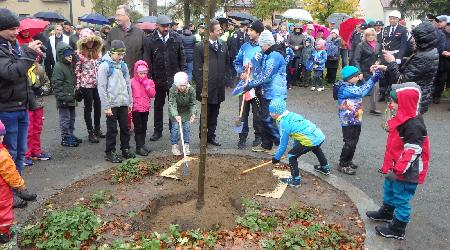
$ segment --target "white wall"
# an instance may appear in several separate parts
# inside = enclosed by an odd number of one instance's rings
[[[383,8],[379,0],[360,0],[359,3],[360,11],[363,18],[370,18],[374,20],[384,20],[384,17]]]

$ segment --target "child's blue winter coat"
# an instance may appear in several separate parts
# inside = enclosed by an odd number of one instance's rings
[[[325,68],[325,64],[327,59],[327,54],[326,50],[318,50],[320,51],[315,50],[313,53],[314,65],[313,69],[316,70],[322,70],[322,72]]]

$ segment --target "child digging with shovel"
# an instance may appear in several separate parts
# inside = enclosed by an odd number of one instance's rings
[[[190,123],[193,123],[195,118],[195,113],[196,93],[194,88],[189,84],[188,75],[184,72],[179,72],[174,75],[174,84],[169,91],[169,114],[171,125],[171,136],[172,154],[177,156],[181,155],[178,145],[180,137],[179,132],[180,128],[179,123],[181,121],[185,146],[186,155],[190,155],[189,141],[190,135]]]
[[[325,136],[321,130],[314,124],[300,115],[286,110],[286,100],[279,98],[272,100],[269,105],[269,111],[272,118],[276,120],[280,130],[280,145],[273,158],[271,159],[273,164],[279,163],[281,158],[285,151],[289,141],[289,137],[293,138],[294,140],[292,149],[288,153],[289,164],[292,176],[289,178],[282,178],[280,181],[290,186],[296,187],[300,186],[301,178],[299,174],[298,161],[297,162],[298,157],[311,151],[315,154],[319,161],[320,165],[315,165],[313,169],[325,175],[329,175],[329,166],[326,158],[320,147],[325,140]]]

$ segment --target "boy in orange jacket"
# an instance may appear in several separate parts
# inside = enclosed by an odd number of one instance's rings
[[[12,187],[18,190],[22,190],[26,187],[23,179],[20,175],[16,168],[15,164],[11,156],[3,144],[3,139],[6,132],[5,126],[0,120],[0,244],[6,243],[10,241],[13,236],[10,231],[10,228],[13,223],[14,216],[13,207],[13,194]]]

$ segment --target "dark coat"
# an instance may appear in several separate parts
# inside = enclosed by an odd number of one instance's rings
[[[209,62],[208,95],[208,104],[219,104],[225,100],[225,87],[231,80],[231,67],[230,58],[227,46],[225,43],[219,40],[218,40],[219,48],[217,52],[213,49],[213,45],[209,44]],[[196,44],[194,51],[193,74],[193,78],[196,85],[197,100],[201,101],[201,94],[203,82],[204,47],[203,42]]]
[[[402,83],[407,82],[416,82],[421,88],[422,95],[420,111],[423,115],[428,109],[428,103],[432,100],[433,90],[433,83],[438,69],[439,59],[438,51],[436,47],[437,32],[431,23],[426,22],[419,25],[413,30],[412,34],[416,42],[416,46],[417,48],[413,55],[403,64],[401,68],[394,62],[389,63],[388,67],[389,75],[392,77],[391,82],[395,83],[398,82]]]
[[[27,45],[22,46],[20,57],[13,49],[14,45],[0,37],[0,112],[8,112],[26,110],[28,103],[29,95],[31,91],[28,85],[27,74],[28,69],[32,66],[37,55],[34,51],[28,48]],[[17,44],[15,48],[19,48]]]
[[[182,40],[179,34],[169,30],[169,38],[165,45],[160,38],[157,29],[151,35],[145,38],[144,45],[144,60],[148,63],[151,74],[151,78],[154,80],[156,89],[169,90],[173,83],[173,78],[176,73],[180,71],[186,71],[187,69],[186,60]]]
[[[195,38],[191,31],[187,30],[184,30],[181,36],[183,44],[185,56],[186,56],[186,62],[192,62],[193,60],[193,55],[195,44]]]
[[[111,42],[114,40],[119,40],[123,41],[126,47],[126,53],[124,57],[124,60],[130,72],[131,76],[133,76],[134,68],[134,64],[139,60],[143,59],[143,55],[144,49],[143,47],[144,43],[144,32],[136,27],[132,25],[128,31],[123,31],[120,27],[116,27],[112,28],[108,34],[106,39],[104,43],[105,51],[109,51],[111,46]]]
[[[332,58],[328,53],[327,57],[327,60],[325,64],[326,69],[327,68],[336,69],[339,67],[340,49],[341,45],[341,40],[338,36],[336,39],[333,39],[331,35],[327,38],[326,42],[327,40],[326,44],[332,43],[337,46],[338,50],[337,59],[336,58]],[[327,44],[326,46],[328,46]],[[326,51],[328,52],[328,50]]]
[[[57,107],[72,107],[76,106],[75,93],[75,80],[74,75],[73,68],[70,62],[66,61],[63,55],[63,51],[71,47],[63,42],[59,42],[57,46],[57,61],[54,68],[52,77],[53,89],[54,93],[57,103]]]
[[[377,42],[374,49],[366,42],[362,41],[364,42],[359,43],[354,52],[355,53],[354,57],[354,61],[355,65],[354,66],[358,67],[363,74],[364,74],[364,77],[371,75],[370,71],[370,67],[375,64],[375,62],[379,60],[382,53],[382,45]]]
[[[240,48],[243,44],[249,40],[248,35],[246,35],[246,33],[241,31],[240,29],[237,29],[229,39],[228,43],[229,49],[229,53],[232,61],[234,61],[238,53]]]
[[[304,46],[304,41],[305,37],[302,33],[298,34],[292,33],[288,38],[288,46],[294,51],[295,55],[295,57],[300,58],[301,56],[302,50]],[[296,45],[297,46],[299,47],[298,50],[295,50]]]
[[[443,51],[450,51],[450,33],[448,33],[444,31],[439,30],[438,33],[438,51],[440,56],[439,61],[439,71],[441,72],[450,71],[450,57],[444,57],[442,54]]]

